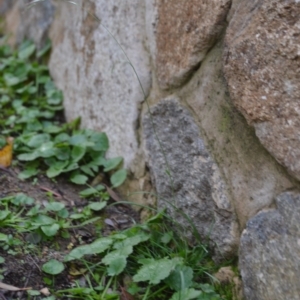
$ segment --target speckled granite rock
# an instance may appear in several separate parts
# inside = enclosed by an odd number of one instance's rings
[[[241,240],[239,258],[239,264],[244,286],[244,292],[247,300],[261,300],[270,299],[274,300],[299,299],[300,291],[299,279],[300,275],[300,222],[300,193],[287,192],[278,196],[276,200],[277,208],[276,210],[263,211],[257,214],[254,218],[250,219],[242,235]]]
[[[230,8],[231,0],[212,0],[208,1],[196,0],[173,0],[171,1],[164,0],[160,1],[156,1],[157,19],[155,30],[156,42],[157,49],[155,55],[158,81],[161,88],[165,89],[180,86],[201,62],[208,51],[216,41],[222,31],[226,25],[226,16]]]
[[[186,235],[191,238],[194,234],[190,223],[184,214],[188,215],[195,226],[202,239],[208,239],[215,250],[215,259],[220,260],[236,254],[238,242],[238,228],[225,183],[217,165],[209,153],[199,133],[199,129],[188,110],[179,104],[176,99],[161,99],[159,104],[151,108],[152,118],[147,114],[143,121],[145,144],[147,158],[153,181],[155,183],[158,195],[158,204],[159,208],[167,207],[172,217],[186,228]],[[163,152],[158,142],[153,127],[155,129],[161,144]],[[166,174],[169,170],[172,179]],[[196,235],[192,240],[197,243]]]
[[[300,27],[300,1],[268,0],[258,0],[252,1],[242,0],[237,7],[228,27],[226,35],[226,47],[224,51],[224,69],[229,88],[230,94],[236,106],[243,114],[249,123],[255,127],[256,134],[264,146],[275,158],[279,162],[286,167],[289,172],[298,179],[300,179],[300,139],[299,135],[300,121],[300,87],[299,83],[300,77],[300,37],[299,33]]]

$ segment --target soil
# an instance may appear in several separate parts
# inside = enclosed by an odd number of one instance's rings
[[[122,204],[118,204],[114,199],[110,199],[108,203],[114,205],[109,205],[100,216],[101,225],[89,224],[75,229],[69,230],[69,238],[57,237],[51,241],[43,241],[36,244],[32,244],[28,243],[29,233],[18,233],[10,228],[0,228],[0,233],[10,234],[14,237],[19,239],[23,243],[12,248],[13,251],[8,251],[0,248],[0,254],[5,260],[3,264],[0,264],[0,274],[4,277],[0,282],[20,288],[24,288],[28,287],[39,291],[44,288],[48,288],[55,291],[69,288],[75,286],[75,280],[84,280],[84,276],[76,274],[75,268],[81,268],[70,263],[65,264],[65,270],[60,274],[54,277],[46,275],[42,270],[42,265],[51,259],[55,259],[62,261],[64,256],[73,248],[81,244],[90,243],[100,236],[108,236],[111,232],[125,229],[130,227],[135,223],[139,221],[138,213],[129,206]],[[38,176],[36,181],[31,180],[23,181],[18,179],[17,175],[20,171],[17,167],[6,169],[0,168],[0,199],[7,196],[14,195],[21,192],[35,199],[36,203],[43,205],[49,201],[49,191],[57,201],[61,201],[70,209],[74,207],[81,209],[88,203],[87,200],[79,197],[79,191],[85,188],[83,188],[72,184],[62,177],[53,181],[42,175]],[[42,299],[46,296],[37,296],[29,298],[26,291],[10,291],[0,288],[0,299],[9,300],[16,299]],[[53,282],[49,285],[49,280]]]

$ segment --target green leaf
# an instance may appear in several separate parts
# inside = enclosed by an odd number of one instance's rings
[[[133,252],[133,248],[132,246],[128,246],[117,250],[115,250],[107,254],[102,260],[104,264],[109,266],[108,271],[109,276],[114,276],[119,274],[125,269],[127,257]]]
[[[165,258],[157,260],[151,259],[143,260],[144,264],[133,278],[133,282],[149,281],[150,284],[157,284],[159,283],[168,276],[178,263],[178,258],[168,259],[170,258]]]
[[[49,142],[51,138],[50,135],[45,133],[46,134],[39,134],[35,135],[28,141],[27,146],[31,147],[32,148],[37,148],[41,147],[44,143]]]
[[[48,39],[46,42],[46,43],[43,48],[38,51],[36,55],[37,58],[39,58],[45,55],[51,48],[51,41]]]
[[[76,213],[78,214],[74,214],[70,215],[71,220],[72,219],[76,219],[74,220],[79,219],[80,219],[84,217],[85,215],[82,213]]]
[[[185,289],[189,288],[192,284],[193,274],[193,270],[189,267],[183,265],[179,265],[175,267],[175,271],[174,269],[169,276],[165,281],[168,285],[171,288],[176,291],[184,290]]]
[[[173,295],[170,300],[188,300],[197,298],[198,299],[203,299],[198,297],[202,295],[202,292],[194,289],[185,289],[180,291],[179,291],[174,294]],[[207,300],[209,300],[208,298]],[[211,300],[213,300],[212,298]]]
[[[85,155],[86,151],[86,147],[82,146],[74,146],[72,150],[71,155],[73,162],[77,162]]]
[[[64,260],[65,262],[70,261],[75,259],[79,259],[83,257],[85,255],[98,254],[103,252],[108,249],[113,242],[113,239],[109,238],[101,238],[96,240],[92,243],[88,245],[86,245],[80,246],[74,249],[67,255],[66,256]]]
[[[80,169],[81,170],[86,174],[92,176],[94,176],[94,172],[92,171],[91,167],[90,167],[86,165],[85,166],[81,166]]]
[[[54,125],[52,125],[47,127],[43,130],[47,133],[54,134],[56,133],[59,133],[63,130],[62,127]]]
[[[10,211],[8,210],[2,210],[4,211],[0,211],[0,220],[4,220],[10,215]]]
[[[31,205],[36,201],[33,198],[29,197],[26,195],[22,193],[18,193],[14,198],[12,201],[13,204],[18,206]]]
[[[123,240],[115,243],[114,245],[114,249],[120,249],[127,248],[128,246],[132,247],[137,245],[142,242],[149,240],[149,239],[151,236],[151,235],[143,231],[141,231],[134,234],[134,235]]]
[[[49,225],[41,226],[41,228],[45,235],[51,237],[51,236],[55,236],[60,228],[59,224],[55,223],[51,225]]]
[[[0,264],[4,263],[5,261],[5,260],[1,255],[0,257]]]
[[[88,188],[80,192],[79,195],[82,197],[88,197],[92,196],[96,194],[100,191],[104,190],[105,188],[104,186],[100,184],[95,187]]]
[[[112,170],[116,168],[123,160],[123,158],[121,157],[117,157],[115,158],[110,159],[106,161],[105,161],[103,165],[104,167],[104,172],[107,172]]]
[[[90,151],[89,153],[91,156],[93,160],[92,161],[90,164],[92,165],[103,166],[106,161],[107,160],[103,157],[103,153],[100,152],[100,155],[99,152],[94,152]]]
[[[27,169],[23,171],[18,174],[18,178],[23,179],[21,180],[27,179],[36,175],[40,172],[39,171],[38,169]]]
[[[82,185],[86,183],[88,179],[88,177],[84,175],[78,174],[73,175],[75,176],[71,176],[70,181],[76,184],[78,184]]]
[[[39,157],[40,156],[38,152],[36,150],[35,152],[20,154],[20,156],[19,154],[17,158],[22,161],[32,161]]]
[[[106,207],[107,203],[108,202],[105,201],[101,202],[94,202],[89,204],[88,206],[91,210],[95,211],[99,211]]]
[[[64,204],[60,202],[50,202],[52,203],[48,203],[45,208],[49,211],[55,211],[57,212],[61,210],[65,207],[65,204]]]
[[[81,134],[77,134],[75,135],[74,135],[70,138],[69,143],[74,146],[78,146],[82,145],[81,146],[86,144],[87,142],[87,137],[85,135]]]
[[[3,148],[7,143],[6,138],[4,136],[0,136],[0,148]]]
[[[67,218],[69,215],[69,211],[65,208],[61,209],[60,211],[58,211],[57,215],[62,218]]]
[[[70,159],[71,151],[69,146],[65,145],[63,146],[57,146],[56,149],[56,158],[60,160],[66,161],[66,160],[68,161]]]
[[[127,175],[127,171],[124,169],[120,169],[122,170],[119,170],[112,175],[110,179],[111,183],[114,186],[112,187],[117,187],[121,185],[126,179]]]
[[[95,145],[91,148],[95,151],[104,151],[104,152],[108,150],[109,146],[109,141],[107,135],[104,133],[100,133],[97,132],[93,133],[91,137],[91,141],[94,142]]]
[[[67,134],[65,133],[61,133],[55,137],[54,140],[55,143],[69,142],[70,138],[71,137]]]
[[[120,256],[116,258],[109,264],[107,271],[109,276],[115,276],[123,272],[125,268],[127,263],[126,258],[128,258],[124,256]]]
[[[3,77],[7,86],[14,86],[18,84],[23,81],[24,81],[24,78],[20,78],[9,73],[5,73]]]
[[[7,239],[7,235],[2,233],[0,233],[0,241],[6,241]]]
[[[56,222],[56,220],[46,215],[38,214],[40,215],[38,215],[32,219],[32,224],[35,225],[40,225],[38,226],[45,225],[50,225]]]
[[[52,178],[57,176],[63,172],[69,163],[68,161],[55,161],[55,162],[51,164],[50,168],[48,169],[46,173],[49,178]]]
[[[160,239],[163,244],[167,244],[172,240],[173,236],[173,232],[167,232],[160,238],[162,239]]]
[[[50,141],[43,144],[39,147],[38,152],[41,157],[46,158],[53,156],[55,156],[56,152],[55,153],[54,143],[51,141]]]
[[[51,275],[55,275],[60,274],[64,269],[64,264],[54,259],[51,259],[49,262],[45,263],[42,267],[43,272],[44,272]]]
[[[78,169],[78,167],[79,167],[77,163],[73,162],[72,162],[62,171],[65,172],[63,173],[68,172]]]
[[[30,296],[39,296],[41,293],[39,291],[35,290],[27,290],[27,294]]]
[[[35,45],[31,42],[25,41],[25,42],[21,44],[20,49],[18,55],[19,58],[23,60],[29,58],[35,51]]]

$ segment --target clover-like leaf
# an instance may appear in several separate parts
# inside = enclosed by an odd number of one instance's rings
[[[164,258],[159,260],[149,259],[141,261],[143,265],[139,270],[135,276],[133,277],[133,281],[136,282],[147,281],[151,284],[156,284],[160,283],[163,279],[167,278],[171,272],[180,261],[180,259],[178,258],[168,259],[170,258]]]
[[[73,183],[82,185],[86,183],[88,179],[88,177],[84,175],[80,174],[74,174],[76,175],[72,175],[70,179]]]
[[[43,272],[44,272],[51,275],[55,275],[60,274],[64,269],[64,264],[54,259],[51,259],[51,260],[44,264],[42,267]]]

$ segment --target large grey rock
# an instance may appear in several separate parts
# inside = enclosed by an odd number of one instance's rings
[[[28,39],[32,40],[36,44],[37,48],[42,48],[45,44],[48,38],[49,29],[54,17],[55,10],[51,0],[40,1],[34,5],[29,5],[33,2],[29,0],[22,0],[18,1],[14,1],[8,6],[4,6],[6,14],[6,32],[11,34],[10,41],[13,44],[17,44],[21,43],[24,39]]]
[[[263,300],[267,299],[278,300],[296,300],[300,298],[300,287],[299,283],[300,271],[300,222],[300,194],[295,192],[286,192],[277,197],[276,202],[277,206],[277,210],[264,211],[259,213],[247,223],[247,227],[243,233],[241,239],[239,259],[239,265],[244,286],[244,292],[247,300]]]
[[[189,217],[194,224],[203,241],[208,238],[215,250],[215,259],[229,258],[236,253],[238,240],[238,228],[233,210],[229,198],[226,185],[215,162],[207,150],[196,124],[188,110],[179,104],[178,100],[170,98],[161,100],[159,104],[151,108],[151,117],[148,113],[143,120],[144,135],[146,151],[153,182],[155,183],[158,195],[158,204],[159,208],[167,207],[172,218],[185,227],[187,236],[192,237],[194,241],[198,241],[185,214]]]
[[[138,79],[121,48],[121,45],[135,67],[147,96],[151,83],[151,71],[149,65],[149,56],[144,46],[145,40],[145,5],[143,1],[135,0],[131,1],[121,0],[108,1],[101,0],[99,1],[82,1],[76,6],[64,1],[57,1],[57,14],[51,32],[51,36],[53,43],[53,50],[50,61],[50,69],[56,83],[64,93],[64,102],[67,120],[82,116],[82,126],[88,128],[107,132],[110,142],[109,156],[123,156],[125,160],[125,167],[131,167],[137,156],[138,146],[136,131],[139,126],[139,110],[144,98]],[[97,20],[93,15],[97,16]]]
[[[250,124],[255,127],[256,134],[264,146],[275,158],[278,162],[285,166],[290,173],[300,180],[300,139],[299,135],[300,121],[300,87],[299,82],[300,58],[300,37],[299,33],[300,23],[300,1],[262,0],[249,1],[242,0],[236,8],[226,33],[226,47],[224,53],[224,69],[229,88],[230,94],[236,106],[242,113]]]
[[[17,1],[15,0],[0,0],[0,15],[4,15],[14,4]]]
[[[195,118],[202,129],[203,135],[209,147],[223,174],[232,196],[232,205],[234,206],[241,228],[244,228],[248,219],[254,216],[259,211],[264,208],[270,207],[273,203],[276,195],[292,187],[294,183],[283,167],[278,164],[260,143],[253,130],[247,123],[243,117],[232,104],[222,70],[222,56],[223,44],[221,40],[206,56],[202,63],[200,68],[193,76],[189,82],[178,93],[179,97],[185,100],[193,111]]]
[[[231,0],[211,0],[207,1],[199,0],[176,0],[168,1],[165,0],[161,1],[156,1],[156,6],[153,10],[157,11],[155,26],[156,45],[157,49],[155,55],[157,75],[159,84],[161,88],[166,89],[180,86],[200,63],[203,59],[208,51],[216,41],[225,27],[226,23],[226,16],[230,8]]]

